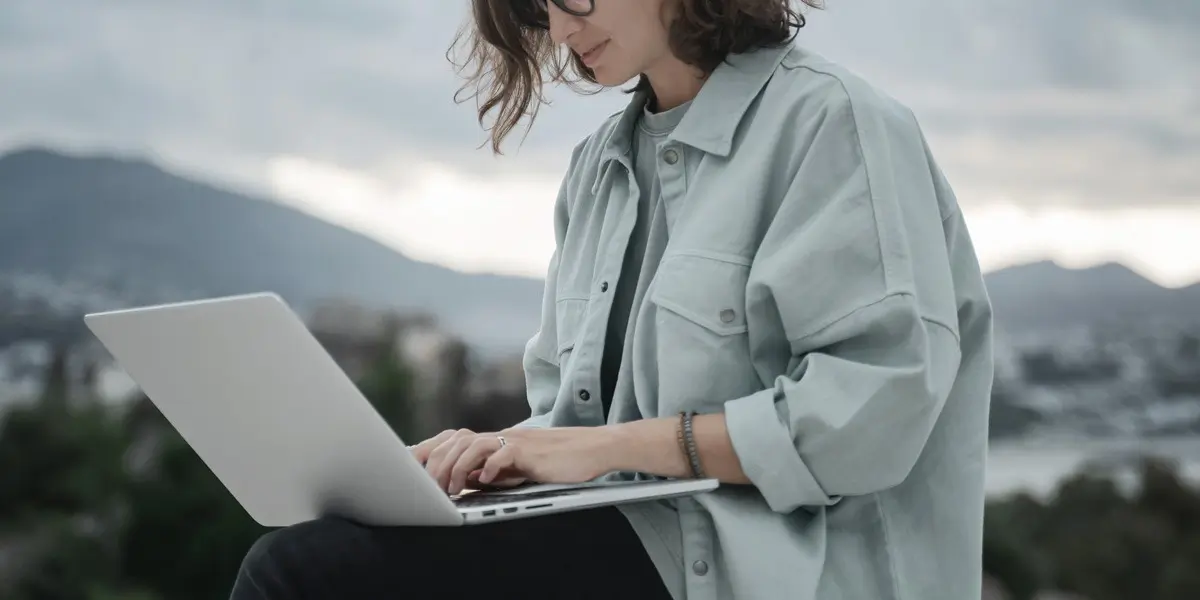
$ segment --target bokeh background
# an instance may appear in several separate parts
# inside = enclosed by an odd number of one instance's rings
[[[411,440],[449,426],[500,428],[527,415],[518,352],[536,326],[544,270],[553,247],[551,207],[572,146],[627,100],[618,89],[584,97],[555,88],[533,131],[515,136],[501,158],[489,153],[472,104],[452,102],[460,81],[444,54],[467,13],[465,0],[0,0],[0,599],[179,600],[224,598],[243,551],[261,532],[82,326],[81,314],[93,310],[262,290],[282,293],[402,436]],[[998,318],[997,377],[993,402],[985,597],[998,599],[1179,600],[1200,598],[1200,102],[1200,5],[1192,0],[1006,2],[998,0],[829,0],[825,11],[812,12],[797,42],[859,72],[914,109],[961,201],[984,266]]]

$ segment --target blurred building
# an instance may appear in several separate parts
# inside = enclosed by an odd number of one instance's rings
[[[57,392],[64,401],[79,402],[88,402],[99,399],[105,400],[98,383],[102,366],[112,364],[111,358],[99,343],[92,340],[70,343],[33,339],[29,339],[0,348],[0,412],[13,405],[35,401],[46,392],[45,386],[48,379],[58,382],[61,387]]]
[[[446,330],[432,316],[368,308],[352,302],[342,300],[325,303],[315,309],[308,320],[309,329],[352,379],[358,380],[382,361],[395,360],[407,367],[413,375],[414,412],[421,431],[433,432],[456,427],[491,428],[512,424],[525,417],[519,413],[526,408],[523,371],[518,360],[501,361],[485,365],[473,365],[469,348],[463,340]]]
[[[525,375],[520,354],[482,366],[470,380],[465,397],[462,426],[478,431],[495,431],[513,425],[529,416],[529,408],[527,400]]]

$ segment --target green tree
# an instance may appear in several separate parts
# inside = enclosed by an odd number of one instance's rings
[[[76,600],[116,594],[121,591],[119,565],[111,544],[98,532],[81,531],[78,524],[69,519],[45,517],[40,523],[36,536],[40,541],[33,550],[37,555],[32,564],[24,570],[9,598],[13,600]]]
[[[1200,492],[1184,483],[1172,464],[1150,459],[1141,464],[1133,494],[1117,484],[1115,474],[1084,470],[1064,480],[1047,503],[1043,504],[1025,495],[989,502],[985,530],[984,568],[1019,598],[1027,596],[1031,585],[1077,593],[1090,600],[1180,600],[1200,597]]]
[[[413,404],[416,400],[415,395],[413,377],[409,366],[393,353],[386,353],[380,357],[357,385],[361,391],[389,425],[402,439],[409,440],[417,439],[420,435],[420,424],[416,422]]]
[[[125,480],[122,464],[122,457],[127,441],[113,414],[106,406],[91,400],[69,401],[65,348],[56,351],[46,372],[42,395],[31,405],[14,407],[0,421],[0,514],[7,515],[10,523],[46,514],[52,517],[73,516],[103,508],[120,499]]]
[[[1161,600],[1194,600],[1200,597],[1200,537],[1193,533],[1189,538],[1183,541],[1170,559],[1161,566],[1161,575],[1158,581],[1156,599]]]
[[[1026,494],[1019,494],[1003,502],[990,502],[985,513],[983,559],[983,569],[1002,584],[1014,600],[1029,600],[1046,585],[1048,575],[1043,567],[1046,558],[1036,548],[1032,539],[1045,508],[1034,498]]]
[[[130,518],[121,541],[122,569],[130,581],[172,600],[205,600],[226,598],[245,552],[266,529],[256,524],[185,441],[163,421],[161,441],[154,467],[148,475],[131,483],[128,497]]]
[[[123,490],[124,478],[121,466],[124,438],[102,406],[92,406],[69,410],[64,406],[38,405],[11,409],[0,425],[0,511],[9,523],[28,522],[43,516],[75,515],[101,507],[117,499]]]
[[[119,570],[109,538],[118,531],[126,480],[121,461],[127,440],[110,410],[87,398],[69,399],[65,349],[57,349],[47,370],[42,394],[33,404],[15,407],[0,419],[0,516],[0,534],[21,541],[24,562],[10,592],[17,598],[85,598],[96,589],[117,585]]]

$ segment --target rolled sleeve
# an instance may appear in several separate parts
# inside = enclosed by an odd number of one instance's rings
[[[831,505],[837,501],[827,495],[796,451],[790,430],[779,418],[776,408],[776,390],[769,389],[725,404],[726,424],[731,441],[745,473],[760,491],[772,509],[779,512],[787,512],[799,506]]]
[[[756,356],[789,355],[769,389],[725,402],[728,432],[744,471],[774,510],[787,513],[799,507],[829,505],[844,497],[874,493],[902,483],[920,457],[950,393],[960,360],[955,294],[943,228],[944,217],[920,136],[910,115],[878,106],[854,106],[843,98],[832,97],[818,117],[798,120],[805,146],[782,201],[755,256],[746,291],[750,352]]]
[[[796,345],[816,345],[817,349],[806,351],[790,375],[778,377],[773,388],[725,403],[725,414],[730,437],[744,471],[775,512],[790,512],[798,508],[835,504],[843,496],[863,495],[885,490],[902,482],[918,460],[950,390],[959,359],[957,339],[948,327],[919,317],[909,295],[897,294],[862,308]]]

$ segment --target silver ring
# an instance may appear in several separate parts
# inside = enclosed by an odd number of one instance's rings
[[[499,435],[495,437],[499,440],[500,444],[500,448],[504,448],[507,444],[507,443],[506,439],[502,436]]]

